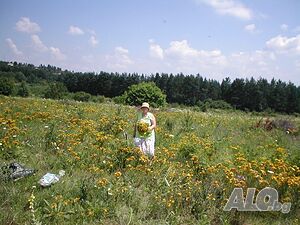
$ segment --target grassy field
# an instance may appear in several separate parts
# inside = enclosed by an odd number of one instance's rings
[[[158,125],[156,132],[156,158],[151,162],[132,145],[132,134],[136,108],[109,104],[83,103],[68,101],[57,101],[41,99],[0,97],[0,165],[18,161],[25,166],[37,170],[35,174],[15,181],[0,179],[0,224],[144,224],[299,224],[300,208],[300,139],[298,134],[289,133],[280,129],[267,130],[257,124],[262,117],[248,113],[236,111],[218,111],[198,112],[187,110],[175,110],[163,109],[154,112]],[[235,210],[228,212],[222,211],[234,187],[262,189],[269,186],[278,190],[280,203],[291,202],[291,211],[286,214],[274,211],[262,212],[239,212]],[[48,172],[57,173],[62,169],[67,173],[61,179],[50,187],[44,188],[38,184],[39,179]],[[300,118],[278,115],[270,119],[282,119],[291,121],[299,128]]]

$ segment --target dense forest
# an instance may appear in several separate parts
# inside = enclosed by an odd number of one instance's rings
[[[174,103],[191,106],[199,105],[204,102],[209,101],[224,101],[230,104],[233,108],[250,111],[259,111],[272,110],[277,112],[294,113],[300,113],[300,86],[297,86],[291,82],[287,83],[280,80],[272,79],[269,83],[267,79],[261,78],[257,80],[253,78],[247,79],[242,79],[238,78],[232,81],[228,78],[224,78],[221,82],[211,79],[207,79],[198,74],[194,75],[174,74],[159,73],[148,75],[133,73],[110,73],[102,71],[98,73],[86,73],[63,70],[57,67],[48,65],[35,66],[31,64],[26,64],[14,62],[6,62],[0,61],[0,82],[3,83],[9,81],[15,83],[22,83],[23,86],[27,84],[32,85],[42,83],[50,84],[54,82],[60,83],[70,92],[85,92],[94,95],[99,95],[111,98],[122,95],[131,85],[143,82],[153,82],[166,94],[168,103]]]

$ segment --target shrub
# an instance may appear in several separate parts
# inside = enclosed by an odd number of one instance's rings
[[[29,91],[28,87],[24,81],[23,81],[18,89],[17,95],[23,97],[28,97],[29,95]]]
[[[138,84],[130,86],[128,90],[124,93],[125,103],[132,105],[140,105],[144,102],[149,102],[150,105],[154,107],[158,107],[163,106],[166,104],[166,95],[161,91],[159,87],[156,86],[154,82],[143,82]]]
[[[92,97],[91,94],[81,91],[80,92],[76,92],[73,97],[73,99],[77,101],[88,102],[91,98]]]
[[[67,91],[67,89],[63,83],[55,82],[57,83],[50,83],[44,95],[45,98],[57,99],[61,99]]]
[[[216,100],[208,99],[206,100],[205,100],[204,104],[206,104],[208,108],[219,109],[232,109],[232,106],[228,103],[222,100]]]
[[[114,97],[113,100],[114,103],[119,104],[126,104],[126,94],[122,94],[124,95]]]
[[[4,77],[0,77],[0,94],[4,95],[8,95],[7,96],[12,94],[14,90],[15,86],[15,84],[11,79]]]
[[[96,95],[98,96],[92,96],[91,100],[96,103],[102,103],[107,102],[111,99],[104,97],[106,96],[100,95]]]

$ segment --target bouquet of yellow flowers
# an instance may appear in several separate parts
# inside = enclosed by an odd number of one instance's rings
[[[139,133],[143,136],[147,135],[148,133],[149,135],[149,129],[148,131],[149,126],[148,124],[142,121],[139,121],[137,124],[137,129]]]

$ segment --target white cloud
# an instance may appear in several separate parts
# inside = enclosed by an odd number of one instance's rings
[[[84,33],[80,28],[72,25],[69,27],[69,34],[76,35],[83,35]]]
[[[250,52],[246,52],[232,53],[232,54],[228,56],[229,65],[228,69],[229,71],[233,71],[237,74],[242,75],[246,77],[254,76],[258,76],[259,74],[267,76],[267,75],[271,75],[274,71],[274,65],[276,58],[274,54],[274,53],[266,51],[258,50],[257,50]]]
[[[33,41],[34,48],[40,52],[46,52],[51,54],[52,58],[58,61],[62,61],[66,59],[66,56],[62,53],[60,49],[55,47],[47,47],[40,39],[38,35],[31,35],[32,43]],[[41,54],[40,56],[42,56]]]
[[[156,69],[156,71],[170,72],[175,73],[182,72],[186,74],[195,74],[199,73],[208,78],[218,79],[219,80],[227,76],[231,77],[233,79],[237,77],[248,78],[252,76],[257,79],[261,76],[268,79],[275,77],[278,79],[296,81],[296,77],[297,72],[295,60],[297,56],[289,55],[287,62],[282,62],[288,57],[279,55],[272,49],[250,51],[248,52],[235,52],[224,55],[219,49],[213,50],[195,49],[190,46],[187,40],[180,41],[172,41],[167,49],[163,49],[164,53],[164,61],[158,61],[153,65],[153,61],[151,67]]]
[[[168,55],[170,57],[182,58],[189,59],[193,59],[201,60],[206,57],[208,57],[211,59],[216,59],[223,56],[220,50],[204,51],[206,50],[197,50],[193,48],[190,47],[186,39],[181,41],[172,41],[169,48],[165,50],[166,55]],[[210,61],[213,63],[214,61],[215,60]]]
[[[197,56],[197,50],[194,49],[189,46],[187,40],[183,40],[181,41],[172,41],[170,44],[170,46],[166,51],[167,54],[176,57],[193,57]]]
[[[220,80],[225,77],[229,76],[234,80],[236,77],[247,78],[253,77],[257,79],[261,76],[270,80],[274,77],[287,81],[291,80],[295,82],[300,82],[297,73],[299,69],[297,62],[297,55],[280,55],[273,49],[267,48],[264,50],[257,50],[246,52],[235,52],[224,55],[219,49],[214,50],[196,49],[192,47],[187,40],[183,40],[179,41],[172,41],[167,49],[162,49],[164,53],[164,59],[161,61],[153,61],[144,63],[148,65],[147,71],[151,71],[154,67],[156,71],[172,73],[182,72],[185,74],[195,74],[199,73],[205,77]],[[296,40],[290,38],[294,49],[293,52],[296,52]]]
[[[255,33],[256,29],[256,25],[254,24],[249,24],[250,25],[246,25],[244,28],[245,31],[246,29],[246,31],[251,33]]]
[[[14,42],[9,38],[7,38],[6,41],[9,47],[15,55],[22,55],[23,53],[19,50],[18,49]]]
[[[25,17],[21,17],[19,21],[16,24],[16,30],[20,31],[21,32],[32,33],[36,33],[40,31],[41,30],[38,24],[34,22],[31,22],[29,18]]]
[[[292,72],[289,78],[286,75],[280,65],[281,58],[272,51],[268,50],[258,50],[246,52],[235,52],[224,55],[219,49],[214,50],[196,49],[189,44],[187,40],[182,40],[180,41],[172,41],[167,49],[162,49],[164,56],[163,60],[157,61],[150,60],[144,63],[146,68],[141,71],[177,73],[182,72],[185,74],[200,74],[206,77],[220,80],[225,77],[228,76],[233,79],[237,77],[248,78],[252,76],[258,79],[261,76],[270,79],[275,76],[281,79],[285,80],[286,78],[290,79]],[[154,44],[153,40],[149,45]],[[287,77],[280,76],[282,74]]]
[[[280,28],[282,31],[287,31],[288,29],[288,25],[286,24],[282,24],[281,23]]]
[[[290,38],[283,36],[280,35],[273,38],[272,38],[266,42],[266,45],[268,49],[272,50],[277,53],[283,53],[296,54],[300,54],[300,35],[293,37]]]
[[[45,45],[44,44],[40,39],[39,36],[34,34],[35,35],[31,35],[31,38],[35,48],[36,49],[39,51],[43,52],[48,51],[48,47]]]
[[[125,71],[129,68],[127,67],[131,65],[134,63],[132,59],[130,58],[128,49],[118,46],[119,47],[115,47],[113,55],[106,55],[105,57],[106,63],[108,68],[115,71],[121,70]]]
[[[196,1],[198,3],[202,3],[206,4],[210,6],[218,13],[222,15],[228,15],[233,16],[237,18],[245,20],[249,20],[253,18],[253,14],[251,9],[248,8],[241,3],[235,0],[193,0]]]
[[[132,59],[129,53],[129,50],[123,47],[119,46],[118,46],[113,49],[115,50],[109,54],[104,55],[100,54],[90,54],[84,55],[80,57],[80,62],[74,61],[71,66],[73,70],[74,69],[78,71],[93,71],[100,72],[98,71],[117,72],[137,72],[137,67],[140,65],[136,65],[134,61]]]
[[[252,75],[255,79],[259,79],[261,77],[268,79],[269,81],[273,78],[278,79],[285,81],[291,81],[299,85],[300,84],[299,73],[295,64],[295,56],[289,55],[276,55],[273,51],[267,50],[255,50],[257,51],[244,52],[231,54],[228,56],[229,66],[223,70],[223,77],[226,71],[232,79],[237,78],[235,77],[250,78]]]
[[[125,55],[129,53],[128,49],[126,49],[122,47],[118,46],[119,47],[115,47],[115,52],[116,54]]]
[[[181,41],[171,41],[169,47],[165,49],[162,48],[157,44],[150,40],[150,56],[162,59],[156,62],[154,61],[151,62],[151,67],[169,72],[177,73],[178,72],[193,73],[197,73],[201,71],[209,72],[213,72],[221,71],[226,64],[226,57],[222,54],[220,50],[213,50],[209,51],[203,50],[199,50],[192,48],[186,39]]]
[[[149,40],[150,44],[149,50],[150,54],[151,57],[155,58],[160,59],[162,60],[164,57],[164,50],[157,44],[155,44],[153,40]]]
[[[93,47],[97,46],[99,42],[96,38],[95,36],[91,36],[89,40],[89,42]]]
[[[66,58],[66,56],[61,52],[59,48],[51,47],[49,49],[52,56],[57,60],[62,61],[60,60],[65,60]]]
[[[257,79],[261,77],[271,80],[274,77],[286,81],[290,80],[299,84],[300,80],[298,75],[300,70],[300,63],[298,55],[276,54],[276,51],[267,47],[263,50],[258,50],[242,52],[233,52],[226,54],[222,53],[220,49],[214,49],[210,50],[201,48],[195,48],[186,40],[175,40],[171,42],[165,48],[152,40],[149,40],[149,53],[144,56],[132,57],[129,50],[121,46],[115,47],[113,52],[107,55],[97,54],[89,54],[78,57],[68,57],[68,60],[62,62],[70,64],[65,68],[77,71],[94,71],[99,72],[100,70],[110,72],[134,72],[150,74],[157,72],[170,73],[199,74],[209,79],[216,79],[220,81],[227,76],[233,79],[238,78],[248,78],[253,77]],[[159,46],[159,48],[152,48],[152,56],[151,53],[151,46]]]

